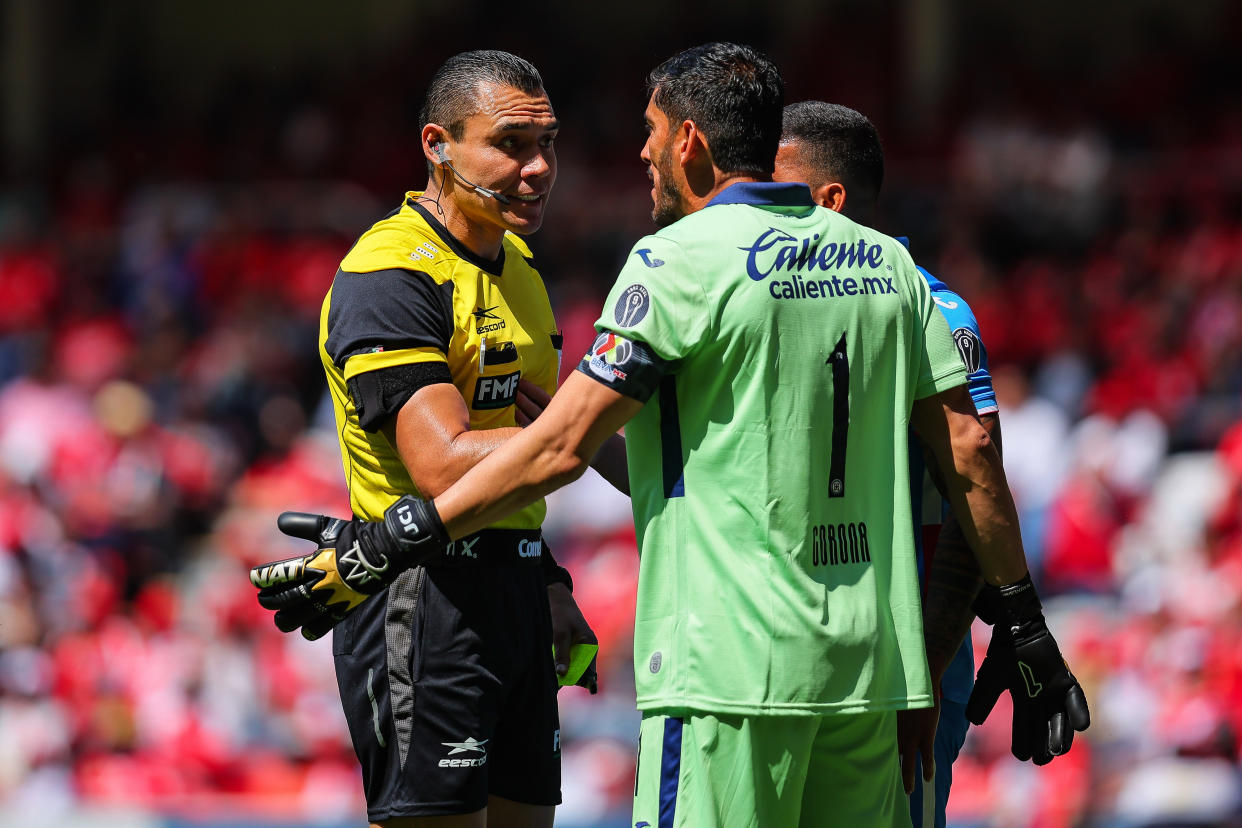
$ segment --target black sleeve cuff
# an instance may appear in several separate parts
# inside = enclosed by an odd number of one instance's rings
[[[414,393],[428,385],[453,382],[447,364],[436,361],[399,365],[359,374],[349,379],[347,383],[358,417],[360,426],[367,432],[376,432],[391,417],[395,415]]]

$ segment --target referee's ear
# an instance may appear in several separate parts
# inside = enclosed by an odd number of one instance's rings
[[[420,141],[424,156],[430,168],[438,166],[447,160],[440,157],[436,150],[437,146],[447,145],[448,139],[447,131],[442,126],[432,123],[425,124],[420,133]]]

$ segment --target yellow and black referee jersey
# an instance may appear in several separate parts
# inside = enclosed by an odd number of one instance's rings
[[[461,245],[417,200],[421,193],[409,192],[403,204],[363,234],[343,260],[320,312],[320,353],[334,405],[348,491],[355,515],[376,521],[400,495],[418,492],[395,447],[381,430],[420,387],[441,382],[453,382],[469,408],[471,429],[486,429],[516,425],[514,404],[521,376],[551,393],[556,389],[561,342],[545,288],[524,241],[506,233],[498,259],[487,261]],[[498,528],[537,529],[547,511],[542,499],[493,525]]]

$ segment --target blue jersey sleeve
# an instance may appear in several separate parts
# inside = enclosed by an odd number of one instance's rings
[[[999,411],[988,365],[987,353],[983,343],[976,318],[969,305],[945,284],[920,266],[919,270],[931,287],[933,300],[948,322],[955,343],[968,371],[968,387],[978,413],[982,415]]]

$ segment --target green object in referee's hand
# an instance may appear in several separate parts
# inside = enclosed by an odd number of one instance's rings
[[[579,643],[571,646],[570,656],[566,675],[558,676],[559,686],[571,686],[579,683],[597,655],[598,649],[598,644]]]

